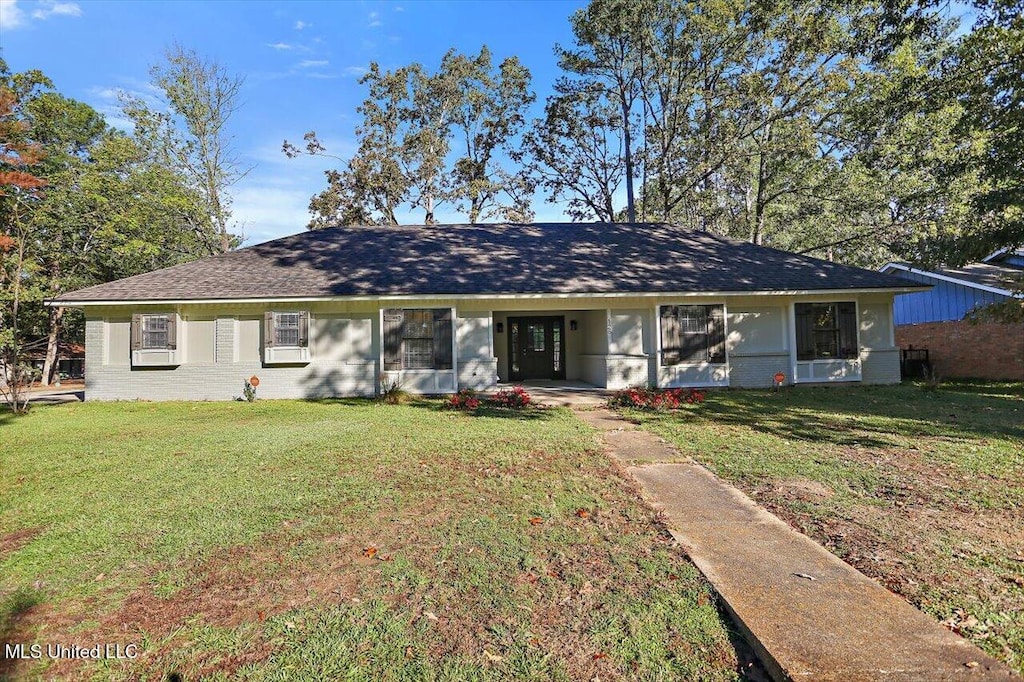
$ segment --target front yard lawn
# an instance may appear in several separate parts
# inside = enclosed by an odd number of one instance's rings
[[[480,417],[443,410],[437,401],[389,407],[360,401],[286,402],[242,403],[89,403],[36,408],[25,418],[0,417],[0,642],[139,645],[138,659],[100,662],[0,660],[0,676],[138,679],[194,678],[403,680],[576,679],[735,679],[740,662],[707,584],[680,553],[586,427],[565,410],[531,410],[520,415],[492,411]]]
[[[792,389],[780,391],[730,391],[709,393],[705,406],[667,415],[630,411],[626,414],[679,447],[683,455],[703,463],[831,551],[1018,670],[1024,672],[1024,384],[949,383],[933,391],[921,386]]]

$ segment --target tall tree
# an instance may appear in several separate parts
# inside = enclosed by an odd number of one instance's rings
[[[644,24],[650,17],[655,2],[644,0],[594,0],[585,8],[577,11],[570,20],[576,43],[576,50],[555,46],[561,69],[578,81],[577,88],[599,94],[602,100],[617,108],[617,119],[621,140],[626,192],[626,215],[628,223],[636,221],[634,184],[638,166],[635,155],[637,118],[636,111],[641,83]]]
[[[490,51],[484,46],[475,58],[450,50],[435,73],[416,63],[385,72],[375,62],[359,82],[368,88],[367,98],[358,109],[364,120],[356,130],[359,148],[343,169],[325,171],[329,186],[310,200],[311,230],[339,224],[397,224],[399,209],[422,210],[425,224],[434,224],[439,206],[448,204],[465,213],[471,222],[488,217],[523,220],[531,214],[527,203],[530,187],[523,176],[504,169],[499,162],[499,153],[511,154],[510,145],[524,125],[524,113],[534,97],[529,88],[530,73],[514,58],[504,60],[495,71]],[[290,158],[305,155],[331,157],[314,130],[305,135],[302,149],[286,140],[281,150]]]
[[[15,413],[25,412],[28,405],[27,389],[32,377],[26,361],[22,330],[23,306],[27,295],[31,301],[31,282],[34,266],[28,251],[30,244],[28,221],[33,206],[39,199],[47,181],[39,175],[38,167],[45,155],[41,145],[33,139],[32,121],[25,109],[40,90],[52,87],[52,83],[38,70],[13,75],[4,60],[0,58],[0,371],[0,394]]]
[[[196,237],[201,241],[207,254],[230,251],[242,242],[231,219],[231,188],[252,169],[241,164],[228,129],[229,121],[240,105],[238,98],[245,79],[230,73],[222,64],[204,58],[194,51],[175,44],[165,52],[164,60],[150,68],[151,83],[163,98],[158,106],[153,106],[143,98],[125,94],[123,98],[123,111],[135,123],[136,136],[153,155],[155,161],[188,179],[203,201],[207,216],[205,222],[193,226]]]
[[[512,173],[501,166],[496,158],[499,152],[510,153],[509,142],[517,137],[525,125],[525,115],[536,96],[529,90],[531,74],[514,56],[503,60],[495,72],[490,51],[485,45],[476,57],[470,58],[452,50],[443,57],[438,79],[452,83],[454,88],[446,86],[429,98],[438,101],[447,95],[453,96],[457,105],[452,121],[458,157],[455,162],[451,198],[473,224],[490,217],[523,222],[533,215],[528,203],[532,188],[522,173]]]
[[[592,220],[614,222],[618,213],[614,201],[625,177],[624,154],[619,109],[611,105],[599,95],[586,91],[576,91],[571,83],[563,79],[555,87],[557,94],[548,99],[542,119],[535,120],[523,139],[522,148],[511,157],[523,166],[547,195],[547,201],[552,203],[565,202],[567,213],[576,221]]]

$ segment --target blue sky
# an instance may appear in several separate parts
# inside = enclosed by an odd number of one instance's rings
[[[356,108],[365,95],[357,79],[372,60],[386,69],[417,61],[435,69],[449,47],[475,54],[484,43],[492,50],[496,62],[514,54],[532,71],[537,116],[558,72],[552,46],[573,43],[568,18],[584,1],[493,2],[431,2],[412,0],[393,2],[116,2],[81,0],[0,0],[0,49],[14,72],[37,68],[50,77],[62,94],[88,103],[106,115],[112,125],[125,125],[118,117],[117,90],[148,94],[148,68],[174,40],[220,62],[246,79],[241,96],[242,107],[232,120],[231,132],[243,163],[256,166],[234,189],[234,211],[249,244],[304,230],[309,197],[326,185],[321,171],[339,162],[305,158],[289,160],[279,151],[284,138],[299,143],[305,131],[315,128],[332,153],[347,157],[353,151]],[[563,220],[561,208],[536,199],[537,220]],[[439,220],[456,220],[458,216],[441,212]]]

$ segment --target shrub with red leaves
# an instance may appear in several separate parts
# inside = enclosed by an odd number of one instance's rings
[[[467,411],[472,411],[478,408],[481,403],[480,399],[476,397],[475,391],[471,389],[463,389],[450,397],[449,404],[450,408]]]
[[[516,386],[511,389],[505,389],[496,393],[490,400],[494,406],[513,409],[521,409],[527,407],[531,402],[531,397],[522,386]]]
[[[677,409],[687,404],[698,404],[705,401],[705,393],[695,389],[674,388],[670,389],[656,389],[640,386],[636,386],[618,391],[609,399],[609,406],[659,411]]]

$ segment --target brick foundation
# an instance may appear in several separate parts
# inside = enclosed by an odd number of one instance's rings
[[[976,378],[1024,381],[1024,325],[987,323],[973,325],[964,321],[949,321],[896,326],[895,339],[898,346],[904,349],[911,345],[915,348],[925,348],[929,350],[930,360],[938,375],[943,378]]]

